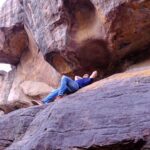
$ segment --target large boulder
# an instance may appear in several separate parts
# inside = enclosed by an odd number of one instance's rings
[[[20,137],[21,138],[26,131],[28,127],[34,118],[37,113],[41,111],[44,107],[35,107],[30,109],[22,109],[21,111],[17,111],[8,115],[7,118],[3,117],[0,116],[0,128],[1,132],[0,141],[0,149],[2,150],[9,146],[11,144],[14,139],[18,139],[18,141]],[[18,122],[16,125],[16,118],[18,118]],[[8,127],[7,129],[5,128],[6,126]],[[9,125],[8,122],[11,122]]]
[[[4,71],[0,71],[0,90],[2,87],[3,81],[5,77],[5,75],[8,73]]]
[[[0,8],[0,62],[9,63],[15,65],[19,63],[22,53],[27,49],[28,45],[28,38],[25,30],[24,29],[23,19],[24,13],[21,5],[19,0],[13,0],[11,1],[9,0],[4,3],[3,7]]]
[[[124,73],[117,74],[97,82],[69,96],[65,97],[59,101],[50,103],[49,105],[43,105],[47,108],[39,112],[39,108],[43,109],[43,106],[37,107],[33,107],[17,111],[4,116],[0,118],[0,136],[1,134],[0,141],[1,149],[14,150],[29,150],[34,149],[39,150],[43,149],[52,150],[81,150],[85,149],[92,150],[131,150],[145,150],[150,149],[149,145],[150,131],[150,92],[150,69],[144,69],[139,71],[128,71]]]
[[[37,45],[39,50],[41,51],[45,58],[58,72],[71,74],[77,72],[78,74],[95,69],[101,70],[104,74],[108,74],[122,68],[122,63],[129,59],[133,60],[130,63],[137,61],[140,58],[136,55],[142,55],[144,59],[149,54],[150,32],[150,16],[150,2],[147,0],[110,0],[106,1],[92,0],[60,0],[56,1],[34,0],[8,0],[1,11],[1,19],[0,28],[2,33],[1,38],[2,48],[5,41],[3,37],[10,38],[7,34],[7,29],[11,32],[18,31],[13,36],[17,35],[22,42],[18,45],[20,48],[11,49],[15,54],[15,50],[17,50],[17,56],[15,59],[19,58],[22,51],[26,46],[27,42],[26,38],[21,38],[19,30],[26,37],[23,25],[25,26],[26,30],[30,30]],[[7,6],[11,11],[5,11]],[[7,47],[3,53],[7,53]],[[12,29],[17,26],[17,30]],[[120,66],[115,64],[120,62]],[[10,3],[13,7],[9,8]],[[130,57],[134,55],[134,59]],[[3,29],[7,27],[6,31]],[[5,58],[4,56],[1,62]]]
[[[110,0],[106,1],[92,0],[61,0],[55,1],[33,0],[35,1],[28,0],[24,0],[23,3],[24,10],[26,13],[25,18],[25,24],[32,32],[38,44],[41,51],[45,57],[48,62],[52,65],[61,73],[69,73],[76,72],[81,73],[95,69],[99,69],[107,73],[119,68],[119,65],[115,65],[116,63],[121,62],[125,59],[129,59],[133,56],[132,61],[137,61],[137,54],[144,55],[143,57],[146,57],[149,46],[150,40],[150,11],[149,13],[150,6],[150,2],[147,0],[136,0],[138,1],[130,0]]]
[[[38,96],[43,97],[41,96],[46,95],[50,93],[53,89],[53,88],[49,86],[45,83],[41,82],[28,81],[24,81],[24,82],[20,84],[21,87],[24,93],[29,96],[34,97]]]
[[[14,79],[13,83],[11,87],[10,93],[9,93],[7,101],[10,102],[17,100],[30,101],[36,98],[31,96],[25,94],[22,89],[20,85],[26,81],[38,82],[42,82],[50,86],[51,87],[57,87],[60,78],[60,74],[49,64],[44,60],[43,55],[39,51],[35,41],[30,31],[28,30],[27,29],[28,37],[29,41],[28,50],[23,53],[20,60],[20,63],[17,65]],[[40,99],[42,98],[38,97],[35,99]],[[45,95],[46,97],[46,92]],[[38,86],[40,85],[36,85]],[[39,88],[41,87],[37,87]]]
[[[0,62],[8,63],[14,65],[13,69],[13,73],[9,73],[9,76],[5,77],[5,79],[1,86],[0,93],[0,103],[10,103],[17,100],[30,102],[32,99],[32,97],[25,95],[20,86],[20,84],[27,80],[30,80],[34,82],[42,82],[49,85],[50,86],[55,87],[59,84],[58,83],[60,76],[58,72],[49,64],[45,61],[41,52],[39,52],[39,49],[35,39],[34,38],[31,31],[24,24],[26,15],[23,8],[23,4],[22,1],[18,0],[7,0],[4,4],[0,9]]]

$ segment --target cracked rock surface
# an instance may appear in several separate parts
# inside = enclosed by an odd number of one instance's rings
[[[59,149],[64,150],[72,150],[76,148],[81,149],[91,149],[96,148],[100,150],[141,150],[145,147],[149,147],[150,127],[150,98],[149,100],[150,92],[150,69],[143,69],[145,70],[126,72],[114,75],[110,77],[94,83],[91,85],[69,96],[65,97],[59,101],[51,103],[48,105],[38,107],[33,107],[13,112],[0,118],[0,134],[3,136],[0,144],[3,149],[12,150],[29,150],[33,149],[40,150],[42,149],[53,150]],[[19,137],[18,132],[23,134]]]

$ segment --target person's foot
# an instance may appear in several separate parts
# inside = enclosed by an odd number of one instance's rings
[[[43,103],[39,101],[35,100],[33,100],[31,101],[33,105],[43,105]]]
[[[57,101],[64,97],[65,96],[57,96],[55,100],[56,101]]]

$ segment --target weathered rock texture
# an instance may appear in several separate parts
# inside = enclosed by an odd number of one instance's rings
[[[56,1],[34,0],[35,1],[27,0],[8,0],[1,11],[4,15],[0,16],[2,21],[0,28],[6,27],[10,29],[10,26],[18,26],[21,28],[22,23],[27,29],[30,30],[36,42],[38,47],[48,62],[52,65],[61,73],[72,73],[77,71],[78,73],[96,69],[100,69],[105,73],[107,70],[107,74],[115,69],[118,69],[115,64],[125,59],[130,58],[130,55],[134,55],[134,61],[138,60],[137,53],[144,55],[149,50],[150,36],[150,11],[149,13],[150,3],[148,0],[119,0],[115,1],[110,0],[106,1],[90,0],[60,0]],[[10,8],[10,13],[5,11],[4,7],[9,7],[9,5],[14,6]],[[23,42],[20,53],[26,46],[26,42]],[[13,12],[13,16],[9,14]],[[19,58],[20,55],[17,53]],[[22,27],[22,32],[24,32]]]
[[[30,82],[46,84],[53,87],[57,86],[60,74],[70,74],[88,72],[95,69],[100,70],[100,75],[105,76],[111,73],[125,68],[131,64],[146,59],[150,53],[150,1],[146,0],[68,0],[7,0],[0,12],[0,62],[6,62],[15,65],[13,77],[11,81],[1,78],[1,83],[5,83],[9,86],[1,86],[3,90],[7,89],[6,93],[2,93],[3,101],[7,103],[20,100],[26,102],[30,102],[33,98],[23,86],[22,88],[23,83]],[[22,109],[0,117],[0,150],[6,149],[11,150],[40,150],[44,149],[49,150],[81,150],[85,149],[112,150],[141,150],[150,149],[150,80],[150,67],[139,69],[131,69],[124,73],[115,75],[91,85],[83,89],[76,93],[51,104],[39,107],[33,107],[26,109]],[[0,114],[4,111],[8,112],[18,108],[18,105],[14,105],[8,110],[1,109]]]
[[[26,33],[24,29],[23,19],[24,13],[23,11],[20,3],[19,0],[13,0],[11,1],[9,0],[5,2],[4,7],[0,8],[0,62],[10,63],[11,64],[15,64],[19,63],[21,55],[22,55],[23,51],[24,51],[27,49],[28,45],[28,38]]]
[[[12,87],[12,82],[13,84],[15,74],[15,70],[13,70],[7,73],[6,71],[5,73],[2,77],[2,81],[0,89],[0,104],[4,104],[5,103],[6,105],[8,97],[8,96]]]
[[[10,63],[11,64],[16,66],[13,70],[13,75],[10,75],[6,77],[2,85],[2,87],[0,91],[0,103],[7,103],[20,100],[25,101],[29,101],[33,99],[33,97],[31,97],[25,93],[23,91],[20,86],[23,82],[30,81],[28,80],[35,82],[41,82],[44,84],[48,84],[49,86],[56,87],[58,84],[59,76],[60,78],[59,73],[44,60],[43,55],[39,51],[38,46],[37,46],[33,36],[29,29],[25,28],[24,23],[24,19],[25,13],[24,15],[23,7],[21,1],[17,0],[8,0],[1,9],[0,12],[0,62]],[[36,99],[40,99],[39,95],[36,95]],[[34,91],[34,86],[33,89]]]
[[[32,39],[32,35],[31,35],[28,30],[29,40],[29,49],[23,53],[19,63],[16,70],[16,74],[13,82],[11,90],[8,97],[8,102],[11,102],[15,100],[21,100],[28,101],[33,99],[33,97],[31,97],[22,91],[21,84],[27,81],[40,82],[42,82],[50,86],[55,87],[58,85],[59,77],[60,77],[58,73],[58,72],[45,61],[41,53],[42,52],[39,52],[34,40]],[[39,95],[38,94],[36,98],[40,99]],[[33,89],[34,91],[34,86]]]
[[[149,69],[138,71],[126,72],[121,74],[117,74],[103,80],[99,81],[76,93],[66,97],[58,101],[45,106],[44,110],[40,111],[44,107],[34,107],[17,111],[4,116],[0,118],[0,143],[1,149],[16,150],[29,150],[34,149],[39,150],[43,149],[52,150],[71,150],[76,149],[80,150],[84,149],[113,150],[142,150],[142,146],[150,148],[148,145],[150,134],[150,101],[149,97],[150,95],[150,67]]]
[[[46,84],[42,82],[36,82],[30,81],[26,81],[24,82],[20,85],[22,89],[25,94],[32,97],[46,95],[50,93],[53,89],[49,86]]]
[[[7,0],[0,11],[0,62],[6,62],[17,66],[16,73],[8,99],[10,101],[23,97],[24,100],[29,98],[21,91],[20,86],[22,82],[30,80],[47,83],[51,86],[55,87],[58,85],[59,73],[64,74],[68,74],[88,72],[95,69],[100,70],[102,76],[104,76],[124,68],[126,66],[139,60],[142,60],[149,55],[150,31],[150,2],[147,0],[119,0],[115,1],[110,0],[106,1],[90,0],[60,0],[56,1],[44,0]],[[42,56],[49,62],[46,63]],[[53,67],[47,64],[50,63]]]
[[[85,70],[101,69],[104,72],[109,70],[114,71],[111,67],[116,63],[127,57],[132,54],[136,58],[135,53],[145,53],[148,49],[150,41],[150,15],[149,11],[150,7],[150,2],[146,0],[141,1],[139,0],[135,1],[131,0],[120,0],[114,1],[110,0],[106,1],[89,0],[71,0],[45,1],[41,0],[35,1],[27,0],[29,1],[24,1],[23,6],[26,13],[26,18],[25,23],[31,30],[38,44],[40,49],[44,55],[47,61],[55,67],[59,72],[64,73],[69,73],[74,71],[81,72],[85,72]]]
[[[2,132],[1,131],[0,148],[2,150],[6,147],[7,147],[11,144],[14,139],[18,139],[18,141],[20,137],[21,138],[26,131],[29,125],[32,121],[37,113],[43,109],[45,107],[38,108],[40,107],[33,107],[35,108],[24,110],[20,111],[22,112],[17,112],[17,111],[13,113],[8,115],[9,116],[8,118],[0,117],[1,118],[0,121],[0,128]],[[19,120],[18,121],[18,124],[16,124],[16,116]],[[5,127],[7,123],[8,127],[8,130],[4,130],[6,129]],[[8,136],[8,133],[11,133],[12,130],[14,132]],[[8,121],[9,123],[11,119],[11,123],[8,125]]]

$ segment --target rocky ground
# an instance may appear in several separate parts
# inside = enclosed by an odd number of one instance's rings
[[[82,89],[76,93],[65,97],[56,102],[53,102],[47,105],[32,107],[18,110],[3,116],[0,119],[0,129],[1,133],[0,142],[0,149],[17,150],[54,150],[58,149],[65,150],[72,150],[76,149],[80,150],[84,149],[99,150],[146,150],[150,149],[149,143],[150,133],[150,68],[138,71],[126,72],[114,75],[105,79],[98,81],[87,87]]]

